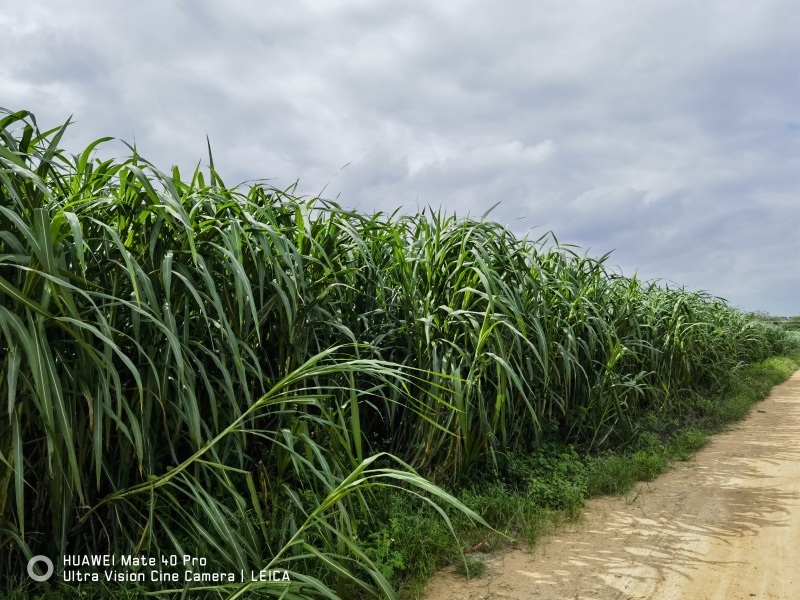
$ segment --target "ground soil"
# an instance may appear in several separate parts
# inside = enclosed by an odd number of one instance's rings
[[[649,484],[642,484],[628,496],[600,498],[588,501],[581,522],[542,538],[533,552],[517,549],[498,556],[487,555],[486,575],[470,582],[446,569],[427,586],[426,600],[553,599],[690,599],[694,600],[767,599],[800,599],[800,371],[754,408],[748,418],[715,437],[690,461],[677,464],[674,469]]]

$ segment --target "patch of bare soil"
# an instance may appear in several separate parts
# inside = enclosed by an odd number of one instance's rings
[[[488,560],[485,576],[470,582],[446,569],[427,586],[426,600],[565,599],[690,599],[694,600],[767,599],[800,599],[800,373],[796,374],[755,407],[747,419],[718,435],[690,461],[683,464],[625,498],[609,497],[588,501],[581,523],[542,539],[534,552],[515,550]]]

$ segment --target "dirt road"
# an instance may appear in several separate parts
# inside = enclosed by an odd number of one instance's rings
[[[427,600],[572,599],[689,599],[693,600],[770,599],[800,600],[800,372],[773,390],[771,396],[756,406],[746,420],[717,436],[689,462],[683,464],[626,498],[600,498],[587,503],[584,520],[569,531],[556,533],[543,539],[533,553],[517,550],[489,559],[486,576],[469,582],[449,572],[442,573],[428,586]]]

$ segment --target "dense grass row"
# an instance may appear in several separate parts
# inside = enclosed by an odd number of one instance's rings
[[[386,491],[372,525],[373,554],[379,567],[397,583],[404,598],[420,598],[427,580],[439,568],[454,564],[458,572],[469,577],[479,577],[485,571],[487,559],[496,559],[498,553],[520,543],[533,547],[542,535],[580,520],[586,498],[609,494],[626,494],[626,502],[635,502],[645,487],[676,461],[690,460],[712,435],[746,416],[754,404],[766,396],[774,386],[788,379],[800,366],[800,338],[795,334],[789,356],[776,357],[745,367],[729,377],[724,389],[719,394],[698,396],[683,403],[679,411],[643,414],[637,422],[638,435],[631,443],[589,454],[554,437],[546,440],[536,452],[510,452],[499,473],[477,474],[458,490],[458,496],[464,503],[484,516],[496,531],[475,525],[454,511],[450,515],[457,534],[456,540],[434,510],[414,504],[397,492]],[[463,556],[458,553],[463,550],[474,551]]]
[[[373,560],[376,551],[363,529],[379,485],[399,486],[476,518],[464,505],[428,481],[458,485],[479,473],[502,470],[510,453],[535,453],[547,434],[587,450],[635,442],[641,414],[673,413],[703,390],[718,388],[734,369],[783,351],[787,334],[704,294],[672,289],[616,274],[605,263],[558,245],[553,237],[519,238],[497,223],[427,212],[410,216],[360,214],[320,199],[306,200],[266,186],[226,188],[212,167],[183,178],[176,168],[165,174],[139,156],[103,161],[91,157],[99,140],[75,156],[59,148],[65,126],[41,133],[29,112],[5,113],[0,128],[0,395],[0,578],[20,576],[31,554],[190,554],[209,557],[218,571],[285,568],[293,571],[292,595],[390,596],[389,584]],[[273,583],[260,591],[279,597],[285,589]],[[248,589],[234,586],[216,591],[243,595]]]

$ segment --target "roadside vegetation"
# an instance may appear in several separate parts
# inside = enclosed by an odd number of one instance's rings
[[[0,586],[11,597],[135,597],[147,590],[170,591],[164,585],[32,583],[25,575],[27,560],[38,553],[56,558],[57,573],[64,555],[206,556],[206,572],[235,573],[287,570],[293,582],[190,583],[190,597],[378,598],[418,594],[420,583],[438,566],[457,560],[469,576],[481,570],[477,555],[515,538],[531,543],[556,520],[576,517],[587,494],[621,492],[702,446],[707,434],[745,414],[754,401],[797,367],[798,334],[734,309],[721,299],[623,275],[551,236],[520,238],[493,221],[426,211],[410,216],[358,213],[321,199],[304,199],[269,186],[226,187],[212,166],[185,174],[160,170],[132,150],[127,159],[94,159],[99,140],[75,156],[59,146],[67,125],[42,132],[30,113],[4,111],[0,124],[0,558]],[[183,597],[183,581],[166,596]]]

